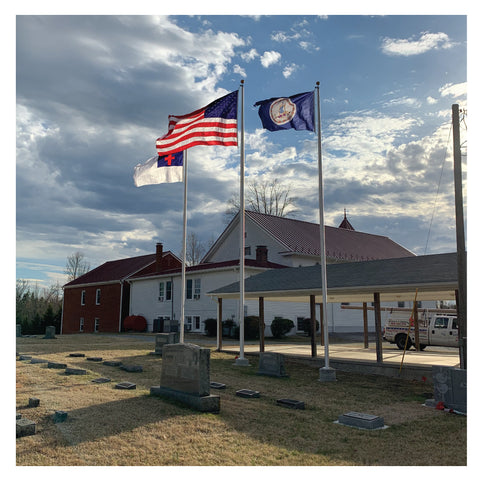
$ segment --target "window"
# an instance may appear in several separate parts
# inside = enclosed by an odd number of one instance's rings
[[[449,318],[447,317],[438,317],[435,319],[434,328],[440,329],[447,328],[448,328],[448,324]]]
[[[167,301],[172,300],[172,283],[171,281],[167,281],[165,282],[160,282],[159,285],[159,295],[158,300],[162,302],[166,300]]]
[[[405,302],[403,301],[399,301],[398,300],[397,305],[400,308],[404,308],[405,306]]]
[[[101,289],[97,289],[96,292],[96,305],[100,305]]]
[[[99,323],[100,319],[99,318],[95,318],[94,328],[94,332],[98,332],[99,330]]]
[[[245,249],[245,255],[247,256],[251,255],[251,246],[246,246]]]
[[[200,298],[201,284],[201,280],[199,279],[195,279],[194,284],[194,299],[198,299]]]
[[[86,291],[84,290],[82,290],[81,295],[81,305],[84,306],[85,304]]]
[[[82,316],[80,319],[79,331],[82,332],[84,331],[84,319]]]
[[[188,331],[197,331],[201,330],[201,321],[200,316],[185,316],[185,329]]]
[[[166,284],[166,299],[167,301],[172,300],[172,283],[171,281],[167,281]]]
[[[158,300],[161,302],[165,301],[164,300],[164,282],[160,282],[159,285],[159,293]]]
[[[186,299],[193,299],[197,300],[200,298],[201,288],[201,279],[197,278],[199,279],[193,279],[195,280],[190,279],[186,281]]]

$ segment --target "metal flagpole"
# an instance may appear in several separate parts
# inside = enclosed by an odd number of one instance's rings
[[[327,305],[327,274],[326,255],[325,238],[324,215],[324,203],[323,184],[322,161],[321,136],[320,95],[319,88],[320,82],[317,82],[315,87],[316,93],[316,104],[317,102],[316,114],[318,153],[319,194],[320,239],[321,261],[322,291],[322,304],[324,324],[324,348],[325,366],[320,369],[319,381],[336,381],[335,369],[329,367],[329,349],[328,328]]]
[[[239,311],[239,345],[240,349],[239,356],[235,361],[235,365],[248,366],[250,362],[244,356],[244,305],[245,301],[244,286],[244,281],[245,277],[244,272],[245,238],[245,201],[244,188],[245,166],[244,130],[244,80],[241,80],[241,84],[239,90],[239,101],[241,117],[240,152],[240,200],[239,223],[239,233],[240,237],[239,248],[239,276],[240,288]]]
[[[180,325],[180,343],[183,344],[184,342],[184,322],[185,300],[185,282],[186,260],[186,243],[187,221],[187,150],[183,150],[183,169],[184,191],[184,195],[183,226],[183,254],[182,263],[181,286],[181,302]]]

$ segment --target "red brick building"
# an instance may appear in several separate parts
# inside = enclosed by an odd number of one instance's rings
[[[181,262],[171,251],[163,252],[162,244],[157,244],[155,254],[146,255],[119,260],[107,262],[64,285],[64,299],[61,330],[61,334],[103,332],[118,332],[123,331],[123,321],[129,314],[130,286],[126,279],[135,274],[152,274],[157,273],[164,269],[181,268]]]

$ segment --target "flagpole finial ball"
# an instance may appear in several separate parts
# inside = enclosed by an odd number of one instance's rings
[[[244,84],[244,79],[241,79],[240,82],[242,84]]]
[[[319,86],[320,84],[319,80],[318,82],[317,80],[316,85]]]

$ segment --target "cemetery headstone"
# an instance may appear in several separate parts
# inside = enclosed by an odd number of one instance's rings
[[[242,389],[237,391],[236,392],[236,396],[242,397],[245,398],[258,398],[260,397],[260,393],[261,392],[247,389]]]
[[[46,329],[44,339],[55,339],[55,326],[47,326]]]
[[[69,357],[74,357],[78,358],[85,357],[85,354],[81,353],[71,353],[70,352]]]
[[[19,355],[18,361],[19,359],[19,361],[26,360],[31,360],[32,358],[32,356],[28,355]]]
[[[220,396],[210,394],[210,350],[196,345],[188,344],[164,344],[162,354],[163,360],[160,386],[151,387],[150,391],[151,395],[157,395],[176,400],[199,411],[217,413],[220,409]]]
[[[257,373],[258,375],[262,375],[278,377],[286,377],[284,355],[279,353],[269,352],[261,352],[259,355],[259,369]]]
[[[67,367],[65,370],[65,374],[68,375],[86,375],[87,373],[88,372],[84,369],[81,369],[77,368]]]
[[[136,384],[129,382],[121,382],[115,385],[115,389],[128,389],[126,390],[136,389]]]
[[[62,423],[67,420],[68,413],[64,411],[56,411],[54,414],[53,419],[54,423]]]
[[[156,335],[155,340],[155,351],[150,354],[161,356],[164,345],[169,344],[175,344],[179,342],[179,332],[170,332],[168,333],[160,333]]]
[[[444,406],[447,408],[453,409],[463,413],[467,413],[467,383],[466,370],[453,367],[437,366],[432,366],[432,375],[434,382],[434,399],[436,403],[443,402]]]
[[[362,413],[356,412],[349,412],[339,416],[338,423],[349,426],[365,429],[375,429],[384,427],[384,419],[381,417],[369,414]]]
[[[103,360],[102,357],[87,357],[86,360],[88,361],[97,362],[101,362]]]
[[[135,373],[143,372],[143,367],[140,365],[121,365],[120,368],[121,369],[128,372]]]
[[[16,420],[16,438],[18,438],[31,435],[35,435],[36,433],[36,423],[33,421],[25,418],[21,418]]]
[[[104,361],[103,364],[107,366],[118,367],[122,365],[122,362],[118,361]]]
[[[210,382],[210,387],[216,389],[226,389],[226,384],[221,383],[217,382]]]
[[[97,383],[101,384],[103,383],[107,383],[111,381],[109,378],[102,377],[91,380],[93,383]]]
[[[38,407],[40,403],[40,399],[39,399],[35,397],[30,397],[28,403],[28,407],[30,408],[34,408]]]
[[[32,364],[39,364],[48,363],[48,360],[44,359],[36,358],[32,358],[30,362]]]
[[[47,368],[56,369],[63,369],[67,368],[67,364],[55,362],[48,362],[47,367]]]
[[[289,399],[280,399],[276,401],[277,405],[282,406],[288,408],[296,409],[300,409],[304,410],[305,408],[305,403],[302,401],[295,400]]]

